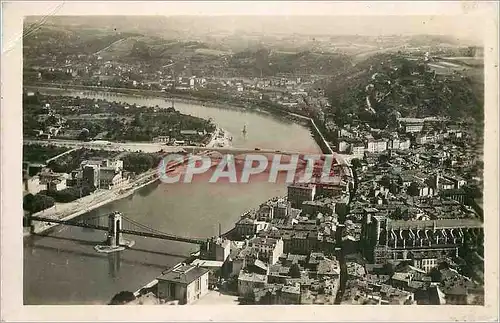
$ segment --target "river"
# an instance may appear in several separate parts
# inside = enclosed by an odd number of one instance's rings
[[[133,291],[155,278],[165,269],[177,263],[197,249],[197,245],[148,238],[128,237],[136,241],[133,248],[119,253],[103,254],[95,252],[94,246],[105,238],[104,232],[83,228],[59,226],[47,235],[26,238],[24,244],[24,303],[32,305],[39,304],[105,304],[117,293],[124,290]],[[178,235],[202,238],[217,235],[219,222],[223,232],[231,229],[241,213],[272,197],[286,194],[286,185],[281,182],[268,184],[266,174],[246,184],[210,183],[202,180],[187,184],[180,183],[172,184],[157,183],[144,188],[127,198],[111,203],[82,216],[93,217],[120,210],[126,217],[163,232]],[[270,114],[230,107],[226,108],[200,105],[195,103],[175,102],[175,109],[182,113],[210,119],[232,134],[234,147],[255,147],[316,153],[321,153],[308,128]],[[40,89],[40,93],[77,96],[151,106],[169,107],[171,103],[159,98],[89,92]],[[246,136],[241,131],[246,124]]]

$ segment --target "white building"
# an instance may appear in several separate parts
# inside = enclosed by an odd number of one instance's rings
[[[268,264],[273,265],[278,261],[279,257],[283,254],[284,244],[283,239],[278,239],[262,237],[255,237],[248,242],[248,246],[253,249],[257,251],[260,259],[267,262]]]
[[[207,258],[210,260],[219,261],[224,262],[228,257],[230,253],[230,240],[225,239],[221,238],[216,238],[218,239],[211,239],[208,243]]]
[[[115,169],[117,168],[109,167],[101,167],[99,170],[99,187],[102,189],[109,189],[121,183],[122,181],[122,172],[117,170]]]
[[[47,191],[59,191],[63,190],[67,188],[67,184],[66,182],[69,176],[68,174],[64,173],[54,173],[50,171],[51,172],[42,172],[38,175],[40,179],[40,184],[45,186]]]
[[[170,137],[168,136],[158,136],[154,138],[153,139],[154,142],[164,143],[168,143],[170,141]]]
[[[419,269],[421,269],[428,273],[434,268],[438,265],[438,259],[436,258],[423,258],[421,259],[414,259],[413,262],[413,266]]]
[[[401,138],[399,144],[399,149],[402,150],[408,150],[410,147],[411,143],[409,138]]]
[[[243,217],[235,224],[235,228],[238,235],[243,236],[252,236],[256,234],[257,232],[257,228],[256,221],[257,220],[244,217]]]
[[[93,159],[82,161],[81,165],[83,172],[83,181],[89,185],[93,185],[97,188],[109,189],[109,188],[122,182],[123,160],[112,160],[100,158],[96,158],[98,159]]]
[[[421,132],[423,128],[425,119],[415,118],[398,118],[398,119],[404,127],[404,131],[407,133],[414,133]]]
[[[177,300],[181,305],[186,304],[190,304],[199,299],[208,293],[209,270],[198,266],[179,264],[170,270],[164,273],[158,278],[157,293],[158,297],[166,301],[172,301]]]
[[[365,150],[365,146],[363,144],[357,143],[359,144],[353,144],[351,147],[351,153],[355,156],[359,158],[363,157],[364,155]]]
[[[399,149],[400,147],[400,142],[399,138],[393,138],[388,141],[388,149]]]
[[[368,140],[366,144],[366,150],[371,153],[382,152],[386,150],[387,150],[387,140],[383,139],[379,139],[381,140]]]
[[[274,202],[270,205],[273,207],[273,217],[276,218],[287,218],[290,210],[290,203],[287,201],[281,200],[279,201]]]
[[[46,185],[43,185],[40,181],[40,180],[39,176],[34,176],[26,180],[25,185],[25,190],[34,195],[46,189]]]
[[[343,140],[339,140],[338,142],[338,146],[337,148],[338,152],[343,153],[343,152],[347,152],[350,147],[350,145],[347,141]]]

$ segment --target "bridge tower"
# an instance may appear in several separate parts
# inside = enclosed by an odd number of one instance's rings
[[[107,236],[106,245],[97,245],[94,247],[97,252],[110,253],[124,250],[133,246],[136,243],[132,240],[128,240],[123,237],[122,230],[123,220],[121,212],[114,212],[108,215],[108,231]]]
[[[107,242],[110,247],[117,247],[122,245],[126,243],[123,239],[121,231],[122,229],[122,221],[123,221],[121,213],[117,212],[112,212],[108,217],[108,235]]]

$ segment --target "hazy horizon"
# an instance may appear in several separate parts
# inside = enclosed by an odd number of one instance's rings
[[[428,35],[453,37],[459,40],[481,43],[483,33],[480,26],[472,16],[465,15],[445,16],[409,16],[405,15],[395,16],[342,15],[320,16],[307,15],[281,16],[276,15],[270,16],[257,15],[247,15],[157,15],[153,16],[147,15],[135,16],[131,15],[87,16],[55,16],[47,17],[44,23],[66,25],[94,25],[98,27],[136,28],[152,31],[185,30],[196,33],[225,32],[229,33],[240,32],[266,34],[289,34],[335,36],[351,35],[368,36],[405,36]],[[40,22],[42,17],[28,16],[28,21]]]

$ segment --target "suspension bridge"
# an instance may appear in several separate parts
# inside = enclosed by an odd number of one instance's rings
[[[48,218],[38,216],[30,216],[30,225],[35,221],[53,224],[58,224],[99,230],[107,232],[107,243],[111,246],[116,246],[123,245],[124,240],[122,237],[123,234],[175,241],[201,245],[205,244],[208,238],[200,238],[186,237],[174,235],[157,230],[126,217],[121,212],[112,212],[114,213],[90,217],[69,220]]]

